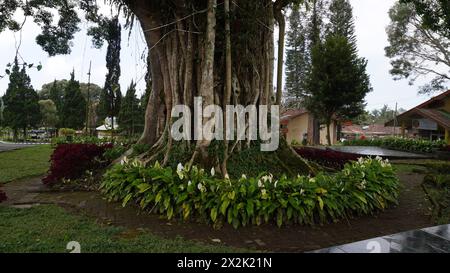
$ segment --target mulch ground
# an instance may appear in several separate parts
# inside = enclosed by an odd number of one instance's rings
[[[123,235],[128,236],[145,231],[164,237],[172,237],[180,236],[186,239],[204,242],[211,244],[221,243],[229,246],[274,252],[304,252],[396,233],[404,231],[428,227],[433,225],[428,214],[428,208],[429,204],[420,185],[424,175],[409,173],[399,173],[402,186],[399,201],[399,205],[374,216],[367,216],[337,223],[314,227],[294,225],[279,228],[271,224],[241,228],[236,230],[227,225],[219,230],[215,230],[210,226],[196,222],[185,223],[164,220],[157,215],[150,214],[140,211],[137,207],[129,206],[123,209],[120,204],[106,202],[98,192],[53,192],[43,187],[39,178],[23,180],[6,184],[3,188],[10,199],[2,205],[16,206],[25,209],[30,206],[38,204],[58,204],[73,213],[81,213],[97,219],[100,223],[126,227],[129,231]]]

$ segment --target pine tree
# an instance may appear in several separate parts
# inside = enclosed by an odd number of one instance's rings
[[[108,70],[103,91],[100,97],[100,102],[98,112],[99,119],[103,121],[106,117],[110,117],[113,122],[113,117],[117,117],[121,108],[121,101],[122,95],[120,89],[119,81],[121,73],[120,64],[121,38],[121,26],[117,17],[105,23],[106,38],[108,45],[106,59],[106,65]],[[115,125],[112,122],[113,130]]]
[[[304,98],[304,102],[308,110],[314,114],[322,122],[327,125],[327,140],[329,145],[331,145],[330,128],[333,118],[343,116],[351,118],[359,114],[360,105],[364,105],[364,99],[367,93],[371,91],[370,80],[366,72],[367,60],[358,57],[356,48],[350,42],[347,38],[340,35],[328,35],[324,43],[317,44],[313,49],[312,54],[312,67],[307,86],[307,93]]]
[[[136,84],[132,81],[121,104],[121,109],[119,114],[118,121],[122,130],[126,131],[128,136],[133,136],[136,131],[136,127],[138,126],[139,121],[139,117],[141,113],[139,102],[139,100],[136,96]]]
[[[37,126],[41,118],[38,104],[39,98],[37,92],[32,88],[29,76],[27,75],[25,66],[20,69],[17,58],[16,58],[10,74],[10,82],[5,95],[3,98],[5,106],[4,111],[4,116],[5,124],[13,129],[14,133],[14,138],[17,139],[17,134],[20,128],[23,132],[24,141],[26,138],[28,128]]]
[[[86,103],[85,99],[80,90],[80,86],[79,82],[75,80],[75,75],[72,71],[70,80],[65,88],[63,103],[62,111],[61,112],[62,118],[61,122],[63,127],[67,128],[78,129],[82,129],[84,125],[86,114]]]
[[[354,21],[353,14],[353,8],[348,0],[333,0],[330,5],[330,11],[329,22],[327,25],[327,35],[340,35],[348,38],[351,43],[356,46],[356,41]]]
[[[308,42],[307,33],[308,29],[304,27],[301,17],[305,15],[299,8],[294,8],[289,18],[289,24],[291,27],[287,33],[286,68],[286,84],[285,88],[287,92],[289,107],[298,102],[301,96],[304,91],[305,83],[308,73],[309,63],[308,58],[309,60]]]

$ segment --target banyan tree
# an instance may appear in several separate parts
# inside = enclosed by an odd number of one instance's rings
[[[37,42],[50,56],[70,53],[72,40],[75,33],[79,30],[80,16],[85,16],[87,20],[97,24],[106,18],[100,11],[99,5],[110,5],[113,16],[125,17],[127,28],[141,27],[148,47],[148,82],[151,89],[145,116],[145,129],[138,142],[149,147],[140,157],[145,162],[158,160],[164,164],[171,162],[182,162],[202,165],[208,168],[214,167],[224,175],[227,173],[227,161],[255,145],[259,145],[259,141],[218,141],[192,140],[174,141],[170,134],[170,128],[174,121],[170,110],[176,105],[185,105],[192,109],[195,97],[202,97],[204,107],[214,104],[223,108],[227,105],[257,106],[279,104],[281,99],[281,81],[282,73],[278,73],[277,91],[274,91],[274,41],[278,39],[278,47],[283,48],[284,42],[283,31],[279,31],[281,37],[274,37],[274,29],[277,24],[284,30],[284,17],[282,11],[292,4],[300,4],[301,0],[115,0],[98,1],[92,0],[71,1],[67,0],[3,0],[0,4],[0,31],[7,29],[19,31],[23,22],[14,21],[14,13],[20,8],[28,18],[32,18],[42,29],[42,33],[37,36]],[[300,167],[311,169],[282,142],[278,151],[247,153],[263,161],[267,159],[268,165],[273,165],[287,173],[294,174]],[[279,54],[278,67],[282,68],[283,54]],[[95,38],[96,31],[91,31]],[[59,13],[56,17],[55,10]]]

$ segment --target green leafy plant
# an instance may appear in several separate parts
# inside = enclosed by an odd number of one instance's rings
[[[441,149],[446,146],[445,140],[433,141],[418,139],[413,139],[393,137],[388,138],[370,139],[357,139],[343,142],[345,146],[374,146],[387,148],[395,150],[415,152],[430,153],[436,150]]]
[[[163,215],[169,219],[176,218],[184,220],[196,219],[208,222],[219,228],[226,222],[236,228],[248,225],[258,225],[269,222],[276,222],[278,226],[294,223],[299,224],[307,224],[324,223],[348,218],[359,215],[372,214],[396,203],[398,195],[398,180],[391,165],[380,158],[374,159],[362,159],[346,164],[343,170],[334,175],[319,173],[316,177],[300,176],[290,178],[283,176],[276,180],[271,174],[261,174],[255,178],[244,175],[239,179],[217,178],[213,168],[210,173],[195,166],[189,169],[178,163],[176,171],[169,167],[163,168],[157,163],[153,166],[147,168],[137,160],[129,161],[125,158],[122,162],[105,173],[101,188],[104,194],[112,201],[119,201],[125,206],[130,202],[136,203],[143,209]]]

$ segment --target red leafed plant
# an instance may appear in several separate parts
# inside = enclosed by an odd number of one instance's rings
[[[80,178],[88,171],[92,171],[103,166],[107,163],[103,157],[104,152],[108,149],[112,148],[111,144],[102,145],[90,144],[62,144],[57,146],[51,157],[51,166],[47,176],[42,180],[45,185],[53,185],[63,180],[61,179],[76,179]]]
[[[298,154],[305,159],[313,161],[317,163],[326,167],[337,169],[342,169],[347,162],[351,161],[356,161],[361,155],[354,154],[341,152],[328,149],[324,150],[320,149],[305,147],[295,149]]]

